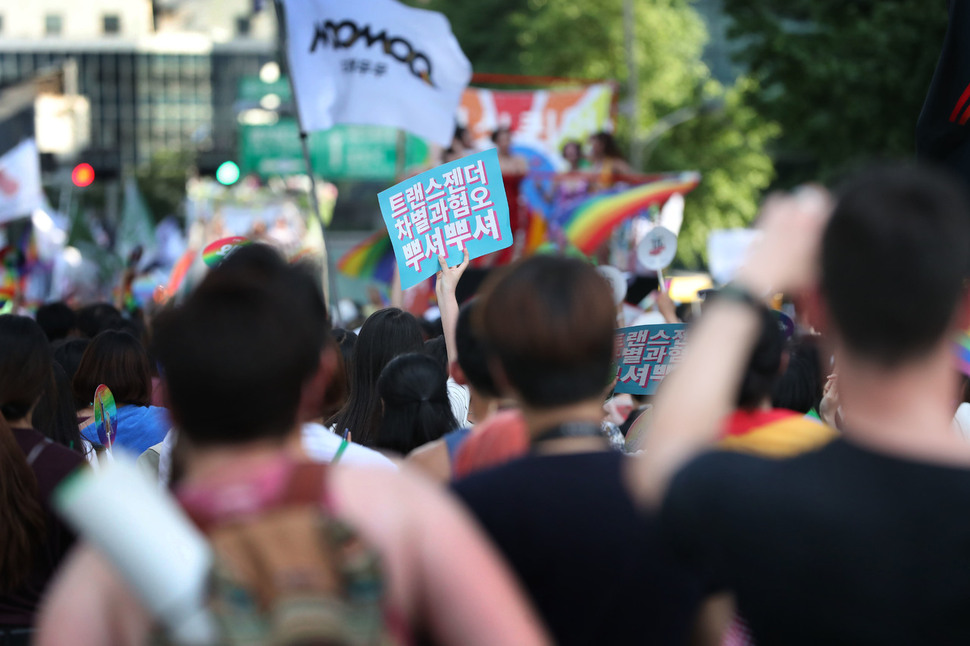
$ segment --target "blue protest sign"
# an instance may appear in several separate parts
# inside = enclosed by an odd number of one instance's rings
[[[681,358],[686,337],[686,326],[682,324],[636,326],[618,329],[615,334],[615,359],[617,366],[617,382],[614,390],[618,393],[652,395],[668,372]]]
[[[449,267],[461,263],[466,247],[472,259],[509,247],[513,243],[508,205],[496,149],[491,149],[441,165],[408,179],[380,193],[378,199],[399,268],[402,289],[407,289],[434,275],[439,269],[438,255],[446,256]]]

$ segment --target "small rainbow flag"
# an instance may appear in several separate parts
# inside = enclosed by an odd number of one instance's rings
[[[666,177],[636,187],[600,193],[580,202],[566,218],[563,229],[568,240],[585,254],[592,254],[603,243],[618,224],[651,206],[662,204],[675,193],[686,194],[695,188],[700,180],[700,175],[694,171]]]
[[[954,346],[954,354],[958,364],[958,369],[965,375],[970,376],[970,329],[959,335]]]
[[[387,283],[392,282],[395,265],[395,259],[390,239],[386,231],[380,229],[346,252],[339,260],[337,264],[338,269],[347,276],[365,279],[370,279]]]

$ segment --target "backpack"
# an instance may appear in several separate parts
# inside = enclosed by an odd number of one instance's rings
[[[208,608],[220,629],[220,646],[311,646],[388,646],[406,643],[390,631],[383,607],[384,579],[378,554],[365,545],[354,530],[327,512],[326,464],[298,463],[293,466],[284,493],[275,503],[249,515],[224,514],[217,518],[193,508],[186,511],[209,538],[215,555],[209,586]]]

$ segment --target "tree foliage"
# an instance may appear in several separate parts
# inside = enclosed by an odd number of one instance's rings
[[[638,70],[639,108],[634,118],[642,135],[650,135],[663,117],[686,106],[698,109],[693,117],[658,137],[644,171],[697,170],[704,176],[701,185],[688,198],[678,257],[683,265],[696,266],[705,256],[707,234],[711,229],[746,225],[754,216],[760,196],[773,177],[772,164],[765,150],[777,130],[741,101],[741,90],[753,87],[749,80],[742,80],[736,88],[725,88],[712,79],[701,58],[707,35],[703,21],[687,0],[637,0],[634,4],[635,58]],[[615,80],[625,84],[630,70],[624,46],[623,1],[615,0],[432,0],[414,4],[444,12],[475,71]],[[622,142],[629,145],[633,125],[628,111],[624,109],[616,129]],[[621,85],[621,106],[629,105],[625,85]],[[718,109],[703,109],[714,104]]]
[[[860,159],[909,157],[913,155],[915,126],[943,40],[947,20],[946,2],[935,0],[724,0],[724,6],[735,22],[729,33],[739,45],[738,57],[760,84],[760,91],[747,93],[746,102],[782,128],[776,156],[782,183],[789,185],[813,178],[831,179]]]
[[[164,150],[154,153],[147,163],[140,166],[135,174],[138,187],[156,224],[169,215],[181,215],[186,196],[186,185],[194,160],[193,152],[176,150],[170,151]]]

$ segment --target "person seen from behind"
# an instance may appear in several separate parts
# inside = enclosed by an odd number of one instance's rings
[[[709,306],[693,333],[683,361],[659,391],[651,431],[630,473],[644,504],[655,509],[661,504],[664,528],[681,555],[731,590],[756,643],[789,645],[848,644],[970,644],[970,576],[970,521],[964,512],[970,499],[970,446],[952,430],[952,416],[959,388],[952,339],[970,323],[966,282],[970,272],[970,206],[962,185],[938,171],[913,165],[868,170],[845,185],[832,204],[821,190],[807,187],[793,196],[768,199],[761,217],[763,236],[739,272],[730,293]],[[763,303],[780,291],[814,304],[809,316],[830,341],[837,360],[842,436],[815,450],[782,460],[731,452],[702,452],[719,437],[719,421],[731,411],[747,357],[758,340]],[[908,296],[904,306],[895,296],[901,288]]]
[[[156,319],[155,345],[167,382],[172,416],[179,426],[184,469],[177,496],[194,518],[231,515],[243,501],[247,515],[273,509],[306,463],[298,414],[302,389],[315,382],[326,382],[336,366],[326,307],[315,280],[302,266],[289,264],[272,248],[257,244],[242,248],[213,269],[181,306]],[[320,465],[323,478],[318,495],[320,512],[347,524],[380,556],[384,615],[397,641],[407,642],[423,634],[442,645],[547,644],[547,640],[510,574],[461,509],[433,485],[408,474],[382,469]],[[75,552],[46,603],[37,646],[145,644],[153,620],[110,564],[90,546]],[[254,574],[248,579],[255,585],[267,585]]]

